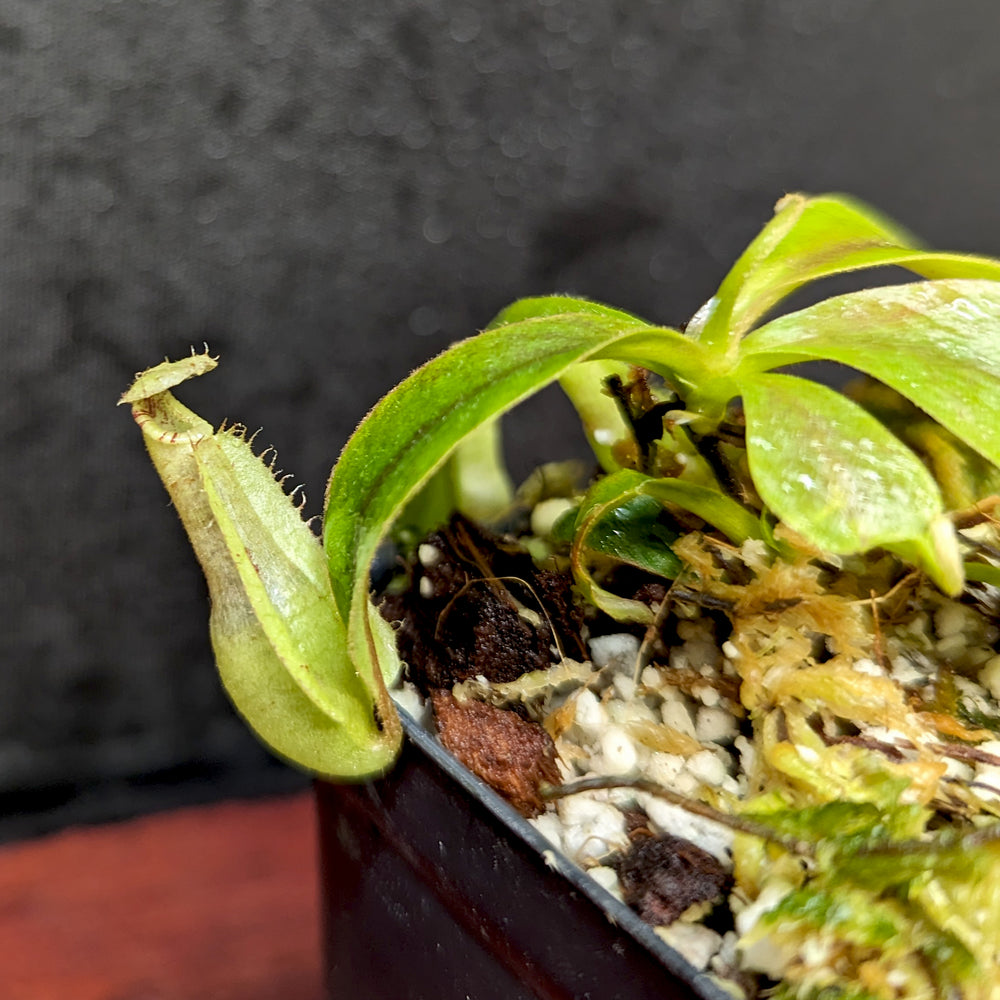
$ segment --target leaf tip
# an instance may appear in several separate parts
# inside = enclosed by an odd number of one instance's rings
[[[799,192],[788,192],[781,197],[774,205],[774,214],[777,214],[787,208],[794,205],[803,205],[807,200],[807,196]]]

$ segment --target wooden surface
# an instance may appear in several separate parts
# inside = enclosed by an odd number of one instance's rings
[[[108,826],[73,830],[0,848],[0,991],[6,1000],[311,1000],[320,1000],[319,911],[314,809],[310,793],[275,800],[222,804],[157,815]]]

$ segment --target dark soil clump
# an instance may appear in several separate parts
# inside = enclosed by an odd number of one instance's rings
[[[669,925],[693,904],[719,900],[731,878],[716,858],[689,841],[669,835],[655,837],[639,836],[628,851],[610,862],[617,872],[622,886],[624,901],[638,912],[642,919],[654,925]]]
[[[379,606],[383,617],[397,625],[397,649],[408,667],[408,677],[424,695],[478,675],[499,683],[513,681],[528,671],[547,668],[556,658],[552,651],[558,640],[570,655],[583,655],[582,612],[573,602],[571,576],[537,568],[528,553],[515,541],[491,534],[463,519],[455,518],[446,528],[427,537],[409,568],[410,584],[404,593],[386,595]]]

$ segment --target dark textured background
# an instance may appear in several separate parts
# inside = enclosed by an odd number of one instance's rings
[[[784,191],[842,189],[871,200],[938,246],[1000,254],[1000,211],[995,180],[1000,154],[1000,9],[993,0],[680,0],[676,2],[479,0],[0,0],[0,298],[3,344],[0,591],[6,636],[0,699],[0,836],[15,836],[65,822],[123,814],[176,800],[285,786],[300,779],[268,761],[229,710],[218,688],[207,647],[205,591],[195,563],[127,412],[113,406],[134,371],[206,341],[223,357],[222,369],[182,395],[211,419],[234,417],[258,426],[306,488],[316,514],[329,466],[358,418],[380,393],[426,356],[486,323],[499,306],[522,294],[552,290],[585,293],[668,323],[686,320]],[[514,429],[529,458],[546,454],[537,411]]]

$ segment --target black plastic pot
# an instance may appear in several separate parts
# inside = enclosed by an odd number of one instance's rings
[[[386,778],[361,786],[316,783],[322,863],[324,937],[327,997],[375,1000],[637,1000],[731,999],[654,934],[636,915],[558,854],[515,810],[459,764],[411,720],[403,718],[408,737],[400,762]]]

